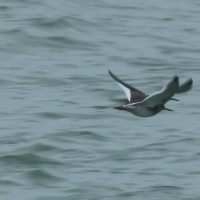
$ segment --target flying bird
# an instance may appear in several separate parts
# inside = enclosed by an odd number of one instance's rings
[[[166,108],[165,105],[169,100],[172,100],[179,101],[179,100],[172,98],[176,93],[181,93],[189,91],[192,87],[193,83],[193,79],[189,79],[180,85],[178,76],[174,76],[170,82],[159,91],[153,93],[149,95],[148,95],[133,87],[118,78],[109,70],[110,71],[108,71],[110,75],[119,85],[123,90],[127,96],[129,103],[118,106],[113,107],[114,109],[123,110],[130,112],[135,115],[139,117],[150,117],[155,115],[161,111],[164,110],[173,111],[173,110]]]

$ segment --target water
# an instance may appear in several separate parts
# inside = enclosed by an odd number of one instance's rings
[[[200,199],[199,187],[200,183],[200,138],[199,133],[200,127],[199,100],[200,26],[200,3],[196,1],[155,1],[147,2],[135,1],[75,0],[41,1],[3,0],[0,7],[0,20],[1,24],[0,39],[0,94],[1,137],[0,142],[0,191],[2,199],[28,199],[33,200],[66,199],[70,200],[81,199],[153,199]],[[112,107],[120,104],[119,100],[126,96],[108,74],[109,69],[123,80],[148,94],[157,90],[170,81],[172,76],[179,75],[181,82],[192,76],[195,85],[190,92],[174,96],[181,102],[170,101],[166,106],[175,112],[164,111],[153,117],[147,119],[139,118],[128,113],[112,109]]]

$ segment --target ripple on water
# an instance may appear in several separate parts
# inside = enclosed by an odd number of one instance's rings
[[[68,115],[59,113],[47,112],[39,112],[34,115],[36,115],[42,118],[47,119],[57,119],[66,118],[66,116]]]
[[[54,186],[54,183],[57,184],[55,183],[60,182],[64,179],[63,178],[52,175],[46,171],[42,170],[30,170],[30,171],[25,173],[24,176],[29,182],[30,182],[30,181],[36,185],[46,185],[53,184]]]
[[[0,158],[0,162],[4,164],[4,165],[11,166],[34,166],[49,165],[53,165],[58,166],[56,165],[61,165],[62,163],[51,159],[36,155],[32,153],[24,153],[26,154],[16,155],[9,155],[1,156]]]

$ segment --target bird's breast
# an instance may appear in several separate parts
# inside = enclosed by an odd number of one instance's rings
[[[136,108],[134,110],[133,108],[132,114],[133,114],[139,117],[149,117],[155,115],[157,112],[155,114],[154,110],[142,105],[138,105],[134,107]]]

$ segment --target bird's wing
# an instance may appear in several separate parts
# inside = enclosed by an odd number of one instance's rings
[[[144,100],[146,96],[144,93],[129,85],[118,78],[109,70],[110,71],[108,71],[111,77],[115,80],[116,80],[119,85],[124,91],[129,101],[129,102],[134,103],[136,102],[140,102]]]
[[[189,91],[192,87],[193,83],[193,81],[194,80],[190,79],[186,81],[180,85],[178,91],[175,93],[181,93]]]
[[[153,107],[159,104],[165,105],[164,104],[168,101],[169,101],[172,96],[178,91],[179,87],[179,79],[176,75],[164,88],[163,89],[150,95],[143,100],[142,103],[149,107]]]

